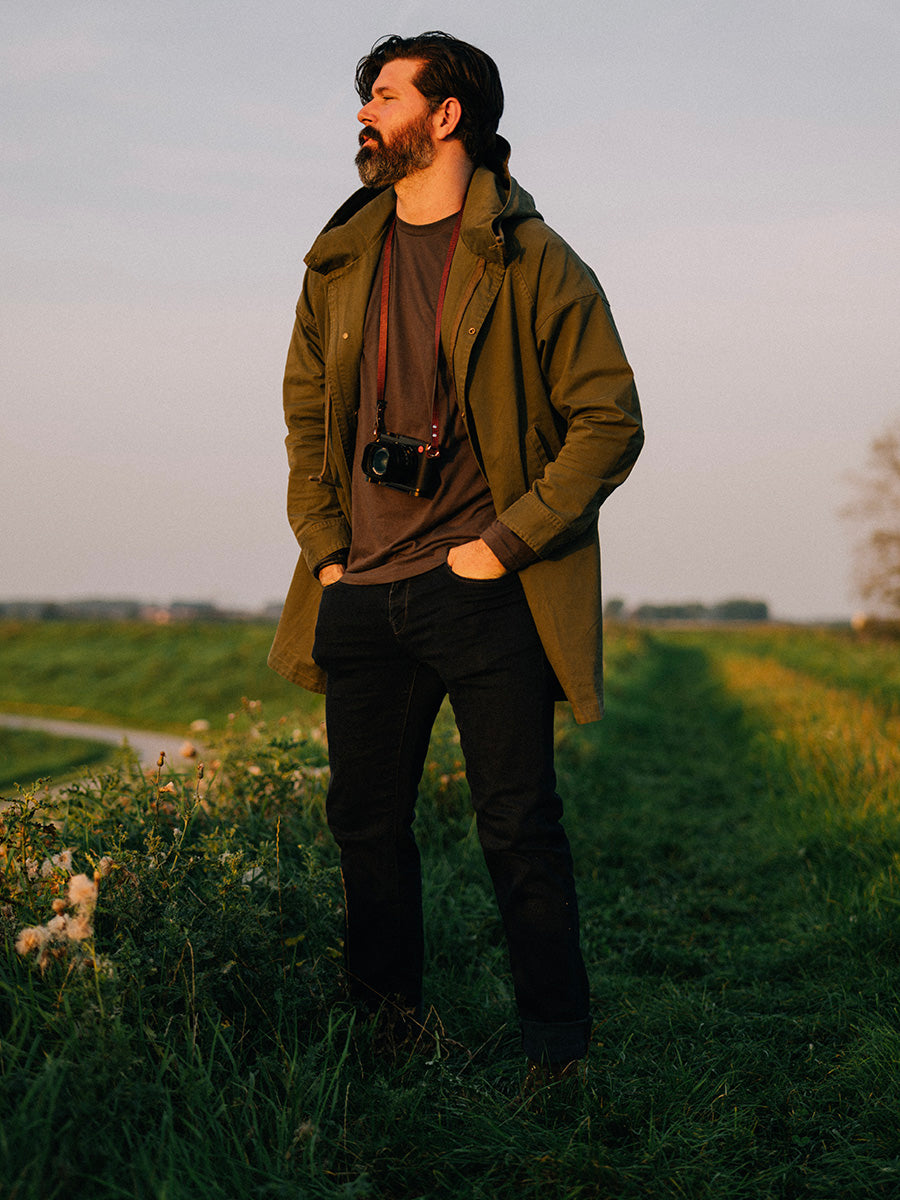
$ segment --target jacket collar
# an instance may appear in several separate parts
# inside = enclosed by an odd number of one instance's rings
[[[304,261],[310,270],[326,275],[351,264],[361,257],[376,243],[380,244],[395,211],[395,199],[392,186],[382,190],[360,188],[339,208],[316,239]],[[515,221],[539,215],[529,194],[508,176],[504,179],[487,168],[477,167],[473,175],[465,202],[461,239],[470,251],[478,257],[504,265],[507,251],[504,227]]]

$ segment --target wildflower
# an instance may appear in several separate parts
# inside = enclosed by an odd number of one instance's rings
[[[37,950],[41,950],[49,939],[50,935],[48,929],[44,926],[24,928],[20,933],[16,943],[16,949],[18,953],[24,955]]]
[[[168,793],[174,793],[176,789],[173,782],[169,782],[168,784],[159,788],[159,794]]]
[[[205,719],[196,719],[190,725],[190,730],[195,733],[206,732],[210,729],[210,722]]]
[[[106,877],[110,872],[114,865],[113,860],[108,856],[103,856],[100,860],[97,867],[100,877]]]
[[[97,883],[84,874],[79,874],[69,879],[68,894],[70,902],[76,906],[93,909],[96,904],[98,892]]]
[[[181,757],[187,759],[191,759],[197,757],[197,750],[195,745],[189,741],[185,741],[182,745],[179,752]]]
[[[75,953],[74,963],[83,969],[91,963],[81,948],[75,946],[93,937],[92,920],[97,901],[100,870],[92,878],[84,874],[72,875],[68,883],[68,900],[56,896],[51,902],[53,915],[46,925],[22,929],[16,943],[17,952],[24,955],[34,951],[38,956],[38,965],[43,973],[51,959],[64,959],[68,953]],[[44,865],[51,873],[57,866],[72,872],[72,852],[68,850],[45,861]],[[69,904],[75,907],[74,915],[66,911]]]
[[[68,872],[71,873],[72,869],[72,852],[69,848],[54,856],[51,860],[52,865]]]
[[[68,920],[66,931],[68,937],[75,941],[80,941],[85,940],[91,937],[93,932],[90,920],[86,915],[79,915]]]

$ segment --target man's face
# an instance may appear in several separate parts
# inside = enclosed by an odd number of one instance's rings
[[[432,118],[425,99],[412,82],[422,64],[419,60],[394,60],[384,65],[373,86],[372,99],[358,112],[358,120],[365,125],[359,136],[360,148],[355,160],[362,183],[367,187],[380,188],[395,184],[409,175],[430,166],[435,156]]]

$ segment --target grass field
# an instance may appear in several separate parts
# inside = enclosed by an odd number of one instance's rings
[[[222,729],[230,712],[240,709],[242,697],[263,701],[269,714],[313,710],[317,700],[270,670],[265,661],[275,631],[272,624],[193,623],[158,626],[144,623],[74,622],[0,622],[0,711],[180,732],[194,720],[203,719]]]
[[[501,932],[471,823],[451,722],[445,713],[433,740],[417,825],[425,865],[430,1013],[419,1046],[387,1049],[341,998],[341,890],[321,807],[327,775],[317,711],[284,720],[277,700],[227,721],[202,779],[145,779],[133,768],[104,773],[70,791],[52,826],[24,800],[3,816],[0,980],[0,1197],[51,1200],[85,1190],[96,1197],[194,1197],[553,1198],[608,1197],[773,1200],[890,1197],[900,1194],[900,757],[900,649],[805,631],[643,633],[622,629],[609,636],[608,717],[597,726],[577,727],[560,711],[557,762],[576,862],[595,1021],[586,1088],[529,1108],[518,1103],[520,1062]],[[60,906],[71,872],[90,874],[102,870],[90,936],[46,941],[25,955],[14,949],[23,927],[45,925]],[[17,704],[38,704],[38,692],[21,680]],[[231,697],[234,681],[223,668],[219,689]],[[65,707],[72,695],[61,688],[50,702]],[[242,659],[233,643],[223,663]]]
[[[18,783],[26,786],[42,777],[65,778],[84,767],[93,766],[112,758],[110,745],[80,739],[52,737],[40,732],[0,728],[0,789]]]

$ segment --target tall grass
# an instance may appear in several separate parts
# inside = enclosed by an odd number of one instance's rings
[[[0,1196],[56,1198],[80,1190],[111,1197],[512,1197],[795,1198],[894,1196],[900,1187],[897,877],[896,761],[884,746],[895,736],[889,708],[748,651],[742,640],[620,634],[610,642],[609,717],[599,726],[577,727],[561,712],[557,730],[559,776],[576,857],[595,1020],[586,1087],[535,1109],[519,1103],[520,1056],[501,930],[472,827],[451,718],[442,713],[423,783],[419,830],[426,875],[427,994],[433,1005],[417,1045],[390,1046],[341,996],[341,883],[321,810],[328,771],[318,721],[297,727],[248,711],[227,725],[202,779],[146,778],[132,765],[70,790],[55,826],[25,800],[5,815],[0,996]],[[71,847],[75,872],[103,867],[92,947],[77,960],[68,950],[41,966],[13,948],[21,927],[46,922],[66,885],[66,869],[51,863]]]

